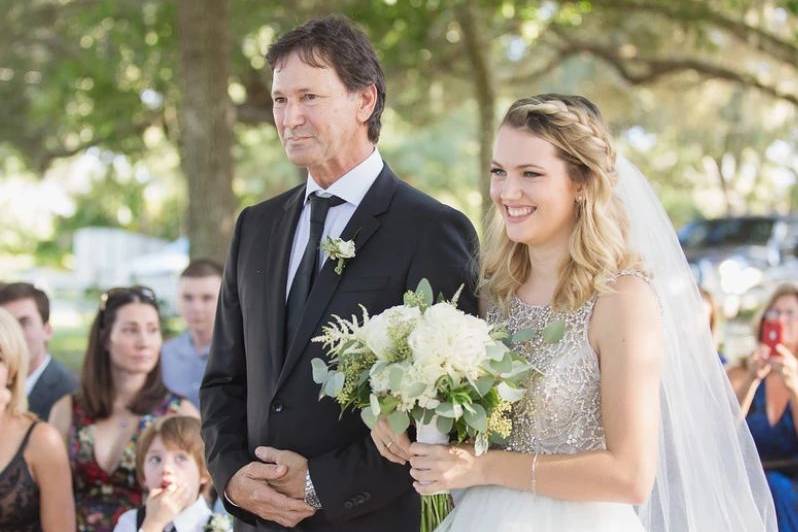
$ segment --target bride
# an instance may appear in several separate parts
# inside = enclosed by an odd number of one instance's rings
[[[747,427],[737,421],[738,409],[716,356],[701,311],[699,296],[667,216],[642,175],[624,159],[617,160],[610,135],[595,105],[580,96],[542,95],[516,101],[507,113],[498,132],[491,171],[491,197],[496,212],[482,251],[481,285],[489,322],[506,324],[511,333],[529,327],[539,331],[556,320],[565,324],[565,333],[557,342],[547,342],[539,335],[516,347],[543,373],[530,379],[524,399],[513,405],[513,429],[505,447],[476,456],[472,445],[439,446],[409,442],[406,435],[393,434],[383,420],[371,433],[383,457],[398,463],[410,462],[415,489],[421,494],[466,489],[439,531],[688,531],[692,532],[776,530],[773,504]]]

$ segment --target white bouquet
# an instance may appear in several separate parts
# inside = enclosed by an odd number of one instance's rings
[[[474,440],[476,454],[485,453],[491,441],[501,441],[510,434],[509,404],[523,397],[525,380],[533,369],[525,359],[511,350],[508,344],[512,341],[504,330],[457,309],[458,292],[451,301],[433,302],[433,291],[428,281],[423,279],[415,292],[409,291],[404,295],[404,304],[390,308],[375,316],[370,316],[364,307],[361,321],[355,315],[349,320],[336,316],[313,341],[322,343],[330,359],[329,364],[320,358],[312,359],[313,380],[321,386],[320,397],[333,397],[342,407],[360,409],[363,421],[371,428],[380,416],[385,416],[393,431],[403,433],[413,421],[417,425],[417,440],[426,443],[448,443],[453,435],[457,441]]]

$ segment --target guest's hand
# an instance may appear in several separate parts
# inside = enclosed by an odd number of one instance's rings
[[[414,443],[410,447],[411,455],[410,462],[412,467],[410,474],[415,480],[414,487],[420,495],[429,495],[453,489],[460,489],[482,484],[483,480],[482,463],[481,457],[476,456],[473,446],[465,445],[433,445]]]
[[[766,377],[770,372],[772,368],[770,358],[771,354],[771,350],[769,346],[763,344],[759,344],[756,350],[748,357],[746,366],[751,380],[755,380],[760,381]]]
[[[289,528],[296,526],[301,521],[314,514],[315,510],[304,502],[287,496],[279,492],[269,484],[282,478],[288,473],[288,469],[285,465],[266,464],[259,462],[252,462],[238,470],[228,483],[224,493],[232,503],[266,520],[272,521]]]
[[[304,500],[305,492],[305,481],[308,469],[307,459],[295,452],[284,450],[280,450],[270,447],[261,446],[255,449],[255,454],[259,459],[268,464],[273,464],[286,467],[286,473],[282,476],[269,482],[272,487],[284,495],[297,499]]]
[[[410,447],[411,443],[406,433],[398,434],[392,430],[384,417],[380,417],[377,423],[371,431],[371,437],[380,454],[385,458],[390,461],[404,466],[410,458]]]
[[[141,532],[160,532],[185,508],[190,505],[194,494],[190,493],[186,487],[181,485],[171,484],[168,487],[151,490],[147,498],[146,505],[146,516],[141,527]]]
[[[772,354],[770,359],[770,363],[773,370],[783,381],[788,390],[794,394],[798,393],[798,362],[795,356],[791,351],[781,344],[776,344],[776,353]]]

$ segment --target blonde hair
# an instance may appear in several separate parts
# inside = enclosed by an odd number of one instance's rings
[[[595,295],[612,292],[611,284],[617,272],[628,269],[640,269],[640,261],[627,248],[627,217],[620,200],[612,193],[617,180],[615,172],[616,155],[608,129],[595,105],[584,97],[547,94],[519,100],[512,104],[500,125],[523,130],[552,144],[556,149],[558,157],[565,162],[569,177],[582,187],[582,197],[575,209],[575,227],[570,237],[568,258],[562,264],[552,306],[561,309],[575,309]],[[480,278],[480,287],[485,289],[489,300],[506,311],[514,294],[532,273],[526,244],[509,240],[500,212],[494,206],[489,214]]]
[[[17,321],[7,310],[0,308],[0,361],[6,365],[8,372],[7,387],[11,394],[11,399],[7,407],[8,411],[15,416],[27,413],[27,397],[25,391],[25,381],[28,372],[29,356],[22,329]]]
[[[193,417],[181,415],[171,415],[158,418],[145,429],[138,440],[136,450],[136,473],[140,484],[144,485],[144,464],[147,453],[156,436],[160,436],[164,445],[170,445],[186,452],[193,457],[198,467],[201,479],[208,481],[210,477],[206,465],[204,455],[204,443],[202,439],[200,421]]]

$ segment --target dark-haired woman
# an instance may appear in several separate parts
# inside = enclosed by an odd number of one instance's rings
[[[154,418],[171,413],[199,416],[196,409],[186,400],[168,391],[161,380],[160,355],[162,341],[159,309],[153,292],[145,287],[115,288],[103,295],[100,307],[92,325],[83,366],[80,390],[74,395],[65,397],[54,406],[50,419],[67,441],[73,473],[77,515],[78,531],[111,532],[118,517],[127,510],[142,504],[142,493],[136,478],[135,465],[135,447],[138,436]]]

